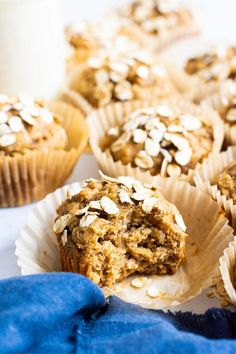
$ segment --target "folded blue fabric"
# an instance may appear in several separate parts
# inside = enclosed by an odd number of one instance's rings
[[[0,281],[0,352],[7,353],[122,353],[236,353],[236,314],[227,310],[213,309],[209,310],[203,315],[196,315],[189,313],[176,313],[147,310],[124,302],[115,297],[111,297],[106,301],[100,289],[88,279],[79,275],[67,273],[54,273],[50,274],[12,278]]]

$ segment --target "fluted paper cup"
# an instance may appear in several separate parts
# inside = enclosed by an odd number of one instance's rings
[[[231,303],[235,306],[236,306],[236,238],[234,241],[230,242],[229,246],[225,249],[224,254],[220,259],[220,271],[224,285],[224,287],[226,291]]]
[[[233,231],[217,204],[211,197],[185,182],[180,182],[172,178],[164,178],[156,177],[155,182],[166,199],[177,206],[185,221],[188,235],[186,247],[186,257],[176,274],[169,276],[145,276],[146,281],[143,287],[138,289],[131,286],[131,280],[137,276],[130,277],[111,288],[102,288],[106,296],[114,294],[125,301],[140,305],[147,308],[157,309],[168,308],[182,304],[200,294],[202,290],[210,286],[213,278],[218,273],[219,259],[229,242],[233,240]],[[71,185],[66,186],[47,196],[43,201],[39,202],[29,215],[27,224],[22,228],[20,237],[16,242],[16,254],[22,275],[61,271],[60,252],[56,237],[53,232],[53,226],[56,216],[56,210],[60,203],[70,195],[78,193],[84,183],[75,183]],[[150,293],[153,288],[158,291],[150,297]]]

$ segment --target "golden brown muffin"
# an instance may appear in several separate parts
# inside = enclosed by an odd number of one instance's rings
[[[75,60],[77,63],[81,63],[87,60],[91,56],[95,54],[99,50],[104,48],[104,45],[102,41],[101,37],[98,33],[98,26],[88,22],[80,22],[76,25],[72,26],[68,26],[66,29],[66,35],[68,42],[72,47],[75,50],[71,59]]]
[[[58,101],[52,101],[44,104],[43,101],[36,100],[26,95],[19,95],[16,97],[9,97],[5,95],[0,95],[0,207],[9,207],[25,205],[43,198],[46,195],[62,185],[71,173],[81,153],[87,144],[88,136],[88,129],[83,115],[75,108],[65,103]]]
[[[219,47],[211,50],[203,54],[188,60],[185,66],[185,71],[190,75],[195,75],[200,79],[205,82],[216,81],[220,81],[228,79],[234,80],[236,77],[236,47]]]
[[[80,64],[86,62],[91,56],[95,56],[101,52],[106,51],[111,51],[114,55],[114,51],[119,52],[125,52],[137,49],[140,45],[138,39],[131,30],[132,26],[131,22],[127,20],[123,20],[113,17],[104,23],[93,23],[86,21],[80,21],[74,25],[66,27],[66,37],[69,44],[73,50],[73,52],[69,59],[72,64]]]
[[[173,0],[134,0],[126,7],[120,11],[120,16],[130,19],[144,32],[151,35],[156,35],[164,33],[169,30],[179,29],[178,27],[192,22],[192,15],[190,11],[186,8],[180,5],[179,1]]]
[[[228,165],[216,179],[216,183],[222,194],[226,196],[227,199],[232,199],[234,204],[236,204],[236,161],[233,161]]]
[[[230,97],[225,97],[223,94],[220,98],[221,104],[220,114],[225,123],[229,124],[231,126],[235,126],[236,124],[236,94],[235,94]]]
[[[54,229],[59,243],[63,269],[67,271],[78,272],[88,277],[100,286],[111,286],[135,273],[144,274],[157,274],[162,275],[176,273],[184,257],[185,248],[186,228],[182,217],[176,207],[164,199],[159,190],[155,187],[145,186],[133,178],[127,177],[120,177],[116,179],[103,176],[103,180],[99,181],[91,179],[79,193],[64,201],[57,211],[58,216],[54,225]]]
[[[132,52],[115,54],[104,52],[94,57],[90,57],[86,64],[83,66],[71,84],[71,88],[83,96],[94,108],[98,108],[114,102],[119,102],[130,101],[138,99],[147,99],[155,97],[166,97],[177,91],[171,81],[164,67],[156,63],[150,53],[145,51],[137,50]]]
[[[24,154],[27,150],[58,149],[66,149],[67,145],[67,137],[64,128],[62,127],[60,118],[46,109],[42,101],[35,101],[31,98],[25,95],[20,95],[16,97],[9,97],[4,95],[0,95],[0,159],[7,155],[12,156],[17,153],[20,154]]]
[[[109,151],[115,161],[121,161],[123,165],[131,164],[132,167],[138,167],[145,171],[149,171],[153,175],[161,174],[163,176],[178,176],[188,173],[189,169],[193,169],[196,165],[199,162],[211,152],[213,143],[213,129],[210,123],[204,120],[199,116],[194,116],[178,109],[174,109],[167,105],[157,105],[159,106],[140,109],[135,111],[125,118],[125,122],[119,127],[112,128],[108,130],[106,135],[99,144],[103,151]]]

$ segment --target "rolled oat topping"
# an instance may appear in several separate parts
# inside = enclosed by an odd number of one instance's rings
[[[57,145],[58,148],[62,147],[66,145],[66,135],[64,130],[60,124],[60,119],[46,109],[43,102],[39,100],[35,100],[30,96],[21,94],[16,97],[9,97],[4,95],[0,95],[0,151],[3,150],[10,153],[20,151],[26,148],[32,148],[37,146],[44,141],[45,147],[49,144],[53,145]],[[52,140],[49,142],[50,135]],[[56,136],[58,140],[56,143]]]
[[[184,249],[186,233],[186,227],[182,217],[174,205],[166,201],[157,188],[150,186],[145,186],[140,182],[131,177],[120,177],[116,179],[101,174],[102,181],[89,180],[78,194],[66,200],[58,209],[58,215],[53,229],[58,238],[62,253],[62,259],[65,270],[70,270],[67,266],[68,262],[64,263],[64,255],[70,259],[73,258],[73,264],[77,264],[76,271],[89,277],[98,284],[110,286],[132,274],[171,274],[177,271],[184,256]],[[139,277],[131,280],[131,285],[136,288],[140,288],[147,284],[147,278]]]
[[[72,55],[70,59],[74,60],[77,63],[83,63],[92,56],[104,51],[119,52],[125,52],[138,49],[140,45],[131,34],[132,22],[128,20],[122,20],[112,16],[112,18],[102,23],[92,23],[88,21],[81,21],[66,28],[66,37],[72,49]],[[116,73],[112,74],[114,80],[116,80]]]
[[[151,53],[139,50],[128,51],[116,53],[107,51],[101,52],[96,55],[89,58],[85,67],[81,71],[71,84],[72,89],[76,90],[90,102],[90,104],[96,108],[106,105],[112,102],[120,102],[138,99],[146,99],[151,98],[155,92],[155,97],[165,97],[174,92],[175,89],[164,67],[156,63]]]
[[[134,0],[130,5],[120,11],[121,15],[127,18],[131,18],[136,25],[140,26],[141,29],[149,34],[155,35],[182,25],[191,20],[192,16],[189,10],[180,5],[180,2],[177,0]]]
[[[202,55],[192,58],[188,60],[185,66],[185,71],[191,75],[195,75],[205,82],[214,81],[220,81],[224,80],[229,79],[235,80],[236,76],[236,47],[230,47],[220,46],[210,50]]]
[[[158,106],[137,110],[127,117],[125,121],[119,128],[119,133],[114,136],[109,135],[102,143],[102,148],[110,150],[115,161],[119,160],[125,164],[129,163],[134,167],[140,167],[141,169],[148,170],[154,175],[159,173],[164,176],[179,176],[183,173],[187,173],[188,169],[193,167],[205,157],[206,157],[211,150],[212,142],[212,129],[211,124],[198,117],[172,109],[167,105]]]

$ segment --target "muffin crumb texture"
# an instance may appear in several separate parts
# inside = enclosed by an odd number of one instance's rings
[[[176,273],[184,257],[185,248],[186,228],[182,217],[176,207],[167,201],[155,187],[145,186],[133,178],[129,177],[120,177],[116,179],[104,176],[102,181],[88,180],[84,188],[76,195],[64,201],[58,209],[58,216],[54,225],[54,230],[59,243],[63,270],[80,273],[88,277],[98,285],[109,287],[135,273],[140,274],[153,274],[162,275]],[[140,277],[138,281],[133,281],[133,287],[140,288],[145,279]]]

